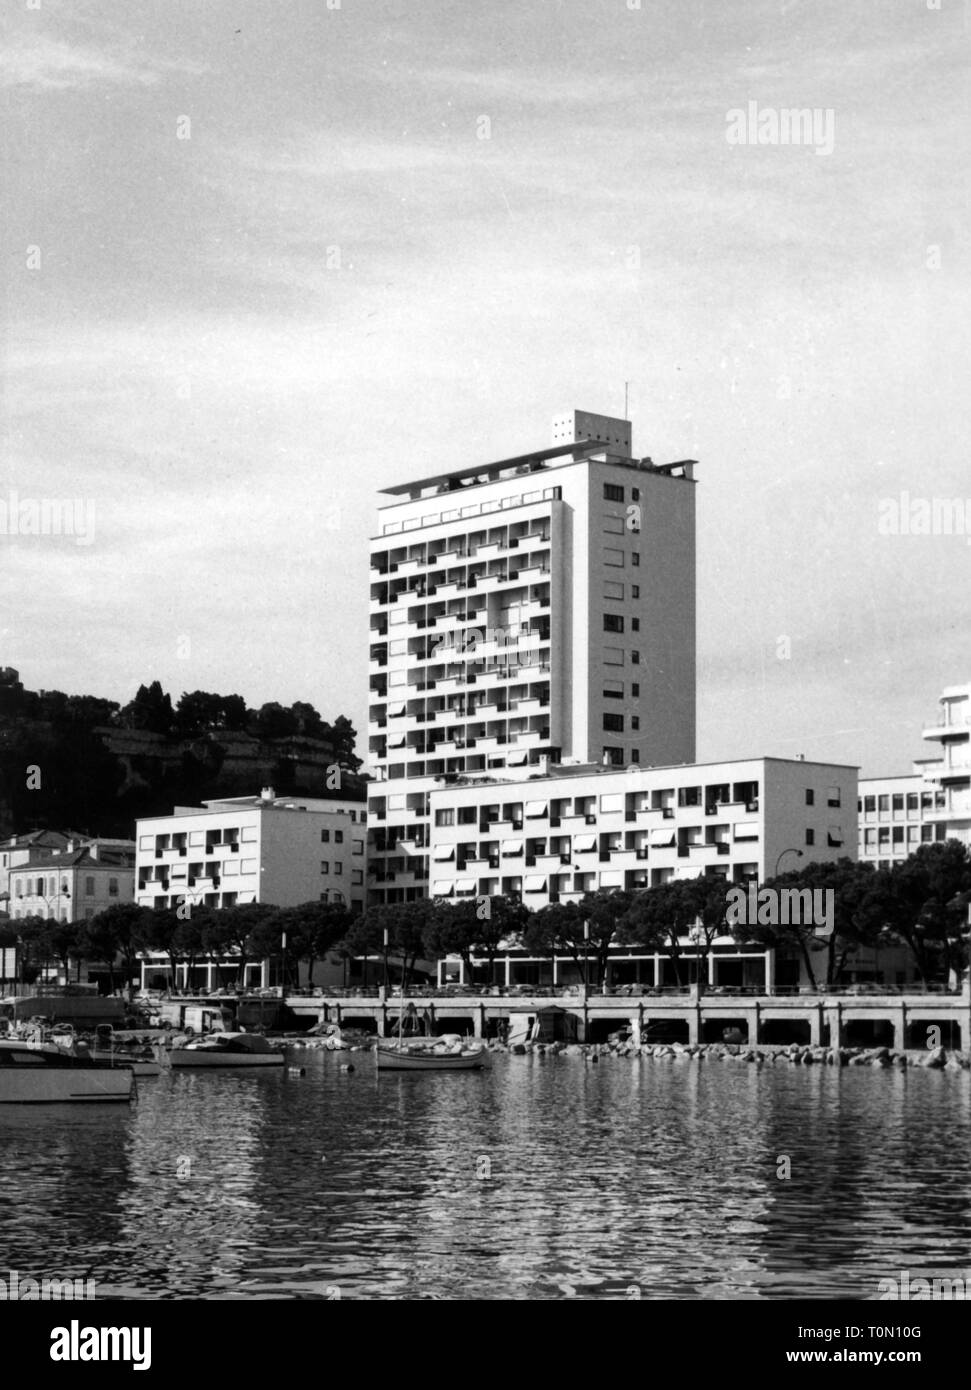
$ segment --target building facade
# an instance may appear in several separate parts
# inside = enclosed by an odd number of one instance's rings
[[[14,921],[34,916],[63,922],[89,920],[109,906],[133,901],[134,869],[134,847],[103,846],[96,839],[79,846],[71,840],[67,849],[47,851],[30,861],[9,870],[9,912]]]
[[[207,801],[199,808],[177,807],[170,816],[141,819],[137,824],[137,903],[150,908],[175,908],[186,902],[216,909],[257,902],[291,907],[312,901],[342,903],[356,913],[362,910],[365,901],[366,813],[365,803],[277,795],[268,787],[258,796]]]
[[[794,760],[759,758],[710,764],[651,768],[559,770],[553,775],[522,782],[488,781],[442,787],[431,794],[431,896],[454,900],[510,895],[535,910],[552,903],[571,903],[601,889],[638,891],[683,878],[714,876],[734,885],[758,883],[805,863],[856,857],[857,772],[854,767]],[[740,945],[727,935],[717,940],[709,962],[709,983],[714,987],[776,985],[774,953]],[[673,984],[672,963],[659,953],[617,947],[610,983]],[[564,983],[577,973],[568,963],[537,959],[518,949],[500,960],[500,983]],[[460,961],[441,962],[440,980],[463,982]]]
[[[369,798],[372,864],[370,902],[405,902],[430,893],[431,796],[437,787],[465,775],[535,778],[561,763],[647,766],[692,761],[695,755],[695,660],[694,461],[662,465],[631,456],[629,422],[576,411],[555,421],[550,449],[387,487],[371,549],[369,766],[375,779]]]

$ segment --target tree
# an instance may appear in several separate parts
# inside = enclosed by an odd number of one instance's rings
[[[109,965],[109,986],[114,992],[114,963],[117,956],[121,955],[124,967],[126,989],[130,992],[132,978],[138,970],[140,952],[150,948],[153,912],[132,903],[119,903],[104,909],[83,925],[81,936],[81,948],[88,959],[103,960]]]
[[[145,730],[167,735],[172,729],[174,722],[174,713],[169,695],[163,692],[160,682],[156,680],[150,686],[140,685],[134,699],[121,713],[122,720],[129,728]]]
[[[291,737],[298,733],[299,729],[297,718],[292,711],[275,702],[268,702],[261,707],[256,716],[256,733],[261,740],[268,741]]]
[[[922,982],[957,974],[967,964],[967,904],[971,886],[971,856],[960,842],[953,840],[922,846],[914,854],[890,869],[877,872],[869,910],[874,921],[893,939],[904,943],[910,951]]]
[[[222,726],[224,702],[220,695],[199,691],[182,694],[176,707],[176,721],[179,733],[186,737],[193,737],[218,729]]]
[[[245,978],[245,967],[248,958],[264,958],[263,944],[266,938],[266,927],[277,915],[279,910],[273,904],[249,903],[228,907],[212,913],[205,921],[202,930],[202,939],[206,951],[213,959],[232,954],[237,958],[237,985],[242,988]],[[254,944],[253,938],[258,929],[262,929]]]
[[[250,937],[249,946],[253,956],[267,957],[281,952],[282,934],[286,934],[286,949],[283,954],[286,977],[299,980],[299,962],[306,961],[308,973],[308,983],[312,984],[314,968],[317,961],[344,939],[353,920],[350,910],[341,904],[312,901],[297,906],[279,909],[272,917],[257,925]]]
[[[654,950],[665,949],[672,961],[678,985],[683,986],[682,962],[684,954],[681,943],[692,925],[697,921],[699,907],[698,890],[692,887],[692,880],[680,879],[661,884],[634,895],[618,926],[618,936],[621,941]]]
[[[630,895],[620,890],[604,889],[585,894],[579,903],[551,903],[533,914],[528,920],[523,933],[523,944],[529,952],[541,955],[568,954],[586,983],[602,988],[605,981],[611,946],[618,938],[618,934],[632,901]]]
[[[473,898],[456,902],[439,900],[434,911],[429,915],[423,934],[424,954],[432,959],[455,954],[462,958],[468,983],[474,983],[475,957],[486,958],[486,983],[492,983],[495,960],[500,951],[518,944],[529,917],[529,911],[519,902],[503,896]]]
[[[436,905],[432,900],[422,899],[411,902],[374,906],[355,919],[345,938],[344,947],[346,953],[355,956],[363,955],[383,957],[384,949],[383,943],[384,929],[388,931],[388,953],[400,958],[403,986],[414,970],[416,962],[426,954],[425,936],[435,915]]]

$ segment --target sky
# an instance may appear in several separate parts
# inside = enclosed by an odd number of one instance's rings
[[[492,0],[485,6],[430,0],[29,0],[4,7],[0,96],[3,208],[0,526],[0,664],[17,667],[26,686],[130,700],[140,683],[242,694],[250,705],[305,700],[366,730],[368,540],[379,486],[547,446],[553,415],[575,408],[622,416],[627,382],[636,454],[698,461],[698,759],[797,754],[860,765],[865,776],[909,770],[941,688],[971,679],[971,469],[968,465],[967,7],[948,0],[559,0]],[[8,517],[45,500],[78,500],[76,535],[20,534]],[[937,501],[970,500],[931,534],[907,534],[909,516]],[[791,108],[815,112],[812,128],[781,122]]]

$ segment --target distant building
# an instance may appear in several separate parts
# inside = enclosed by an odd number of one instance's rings
[[[54,849],[65,849],[70,839],[66,834],[57,831],[35,830],[25,834],[15,835],[0,842],[0,912],[8,909],[9,875],[11,869],[35,862]]]
[[[211,800],[196,808],[176,807],[171,815],[139,819],[137,823],[137,903],[150,908],[176,908],[184,902],[216,909],[257,902],[289,907],[312,901],[342,903],[356,913],[362,910],[365,896],[366,814],[364,802],[316,799],[298,795],[278,797],[270,787],[257,796]]]
[[[89,920],[108,906],[133,901],[134,865],[134,846],[117,847],[117,842],[104,847],[98,840],[91,840],[82,845],[70,840],[64,849],[45,850],[30,861],[9,869],[9,909],[12,920],[34,917],[67,921]]]
[[[934,756],[914,761],[913,773],[881,778],[861,778],[859,785],[859,857],[881,868],[889,868],[913,854],[920,845],[954,839],[971,846],[971,683],[945,689],[939,700],[940,707],[923,727],[923,739],[934,748]]]

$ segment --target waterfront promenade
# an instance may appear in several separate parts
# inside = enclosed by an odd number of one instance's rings
[[[401,993],[337,991],[316,996],[288,995],[287,1002],[296,1015],[348,1027],[361,1027],[385,1037],[392,1031],[403,1008],[426,1014],[435,1032],[466,1032],[480,1039],[493,1035],[498,1024],[545,1013],[572,1019],[577,1042],[599,1042],[628,1027],[635,1041],[678,1041],[690,1044],[722,1041],[726,1029],[736,1031],[747,1045],[799,1042],[813,1046],[888,1045],[898,1051],[927,1048],[933,1027],[938,1029],[937,1042],[954,1051],[971,1049],[971,995],[966,981],[961,992],[884,994],[825,993],[791,996],[730,992],[706,993],[693,988],[640,995],[588,993],[581,987],[564,992],[504,992],[496,989],[458,994],[432,990],[406,991],[402,1000]]]

